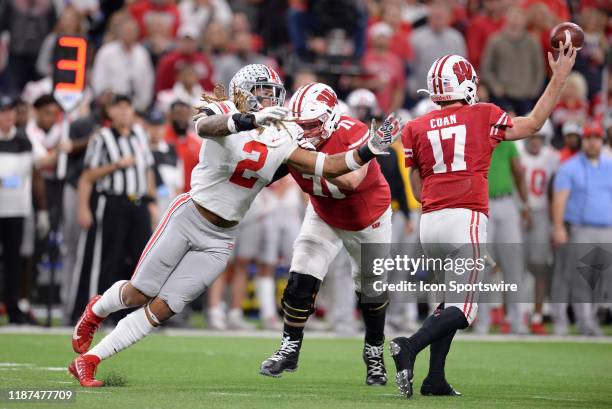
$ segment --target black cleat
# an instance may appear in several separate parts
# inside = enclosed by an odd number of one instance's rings
[[[390,351],[396,367],[396,383],[399,389],[401,395],[409,399],[413,396],[413,369],[416,356],[411,350],[407,338],[403,337],[394,338],[390,343]]]
[[[362,356],[367,369],[366,380],[366,384],[372,386],[382,386],[387,384],[387,376],[383,357],[384,345],[376,346],[365,343]]]
[[[457,391],[444,379],[440,381],[431,381],[430,379],[426,378],[421,386],[420,393],[425,396],[461,396],[461,393]]]
[[[260,374],[273,377],[280,377],[283,372],[294,372],[297,370],[298,366],[299,351],[301,346],[301,340],[291,341],[289,337],[285,335],[282,339],[280,348],[270,357],[261,364],[260,370]]]

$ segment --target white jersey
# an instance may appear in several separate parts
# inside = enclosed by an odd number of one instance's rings
[[[524,166],[526,182],[528,190],[528,199],[529,205],[533,210],[544,209],[548,206],[548,186],[553,175],[558,169],[560,162],[559,153],[549,146],[543,146],[539,154],[535,155],[530,154],[526,149],[524,143],[518,144],[522,166]]]
[[[285,140],[273,148],[253,139],[257,134],[257,130],[240,132],[223,137],[204,137],[199,156],[199,161],[192,173],[190,194],[195,202],[226,220],[235,221],[240,221],[244,216],[259,192],[272,181],[275,173],[280,166],[286,162],[288,158],[298,146],[296,141],[288,135],[281,135]],[[238,112],[233,103],[228,101],[207,104],[206,108],[214,114],[225,114]]]

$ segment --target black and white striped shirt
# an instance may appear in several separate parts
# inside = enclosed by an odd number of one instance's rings
[[[154,161],[152,154],[149,147],[148,138],[145,131],[137,124],[132,129],[129,136],[121,136],[115,129],[107,127],[102,128],[89,142],[84,162],[85,168],[93,169],[113,163],[118,163],[121,159],[131,156],[135,157],[135,165],[123,169],[119,169],[97,181],[95,190],[99,193],[109,195],[125,195],[132,199],[140,198],[146,195],[148,190],[147,174]]]

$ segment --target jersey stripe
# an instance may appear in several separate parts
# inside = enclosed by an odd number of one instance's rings
[[[299,94],[294,101],[293,108],[292,106],[293,115],[295,116],[299,115],[299,112],[301,112],[301,106],[304,96],[309,89],[315,85],[315,83],[312,83],[305,86],[298,92]]]
[[[352,149],[357,147],[361,145],[369,136],[369,130],[366,130],[365,134],[357,141],[348,146],[349,149]]]
[[[172,215],[181,205],[185,203],[191,198],[189,193],[184,193],[176,198],[169,208],[164,217],[162,221],[160,222],[153,235],[147,244],[140,258],[132,276],[131,279],[133,279],[138,271],[139,267],[146,257],[165,229]]]
[[[432,77],[433,93],[435,94],[437,93],[436,88],[436,82],[435,80],[436,76],[435,74],[440,61],[443,57],[439,58],[435,61],[433,70],[432,71]]]

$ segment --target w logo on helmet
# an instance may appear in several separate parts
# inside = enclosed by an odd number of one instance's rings
[[[473,75],[473,70],[472,65],[467,62],[463,60],[456,62],[453,66],[453,71],[457,77],[459,85],[461,84],[467,79],[472,81]]]
[[[316,98],[316,100],[321,102],[332,108],[337,104],[337,97],[334,92],[328,89],[323,89]]]

